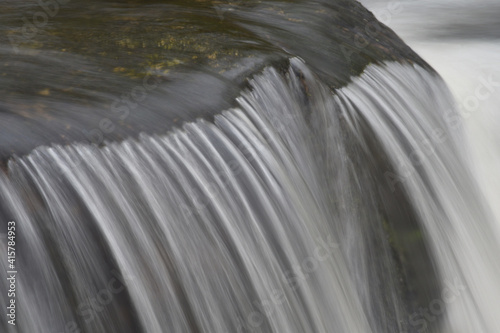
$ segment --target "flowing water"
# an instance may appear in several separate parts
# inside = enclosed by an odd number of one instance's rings
[[[5,231],[9,220],[18,221],[17,325],[8,325],[8,316],[0,316],[0,326],[4,332],[74,333],[79,332],[441,332],[500,332],[500,260],[500,229],[494,191],[478,168],[487,169],[495,180],[493,146],[484,147],[483,153],[475,151],[472,137],[480,124],[470,125],[455,101],[457,89],[451,91],[437,74],[418,65],[385,62],[371,65],[342,88],[333,89],[303,58],[291,57],[286,66],[268,66],[253,77],[239,93],[234,107],[222,110],[211,118],[190,121],[162,135],[145,134],[119,142],[107,142],[102,146],[80,143],[39,147],[23,157],[13,157],[0,175],[0,220]],[[2,259],[0,303],[8,304],[7,262]],[[4,249],[8,238],[0,238]]]
[[[448,117],[448,122],[460,124],[463,130],[462,137],[455,139],[461,152],[465,152],[463,165],[469,169],[470,177],[478,184],[479,193],[471,192],[467,186],[459,191],[468,195],[478,195],[491,212],[491,217],[475,217],[468,223],[462,221],[461,228],[470,239],[455,242],[455,255],[462,264],[461,272],[473,287],[472,294],[477,296],[476,305],[479,311],[478,315],[486,322],[483,327],[469,328],[462,320],[468,317],[469,309],[465,313],[457,312],[450,320],[456,325],[452,332],[496,332],[500,330],[498,315],[500,308],[498,289],[500,275],[496,268],[489,267],[498,264],[498,253],[494,247],[481,249],[482,244],[498,244],[500,232],[500,184],[499,180],[500,160],[500,140],[498,136],[500,125],[500,66],[499,57],[500,47],[498,30],[500,7],[497,1],[486,0],[472,1],[468,0],[454,1],[441,0],[437,1],[400,1],[396,3],[368,0],[362,1],[377,17],[396,31],[407,43],[439,72],[452,91],[457,115]],[[465,205],[455,200],[449,204],[456,209],[465,207],[470,212],[469,204]],[[489,273],[482,270],[479,265],[491,268]],[[475,256],[469,257],[475,251],[486,251]],[[466,229],[473,223],[475,231]],[[461,217],[466,216],[466,211],[459,213]]]

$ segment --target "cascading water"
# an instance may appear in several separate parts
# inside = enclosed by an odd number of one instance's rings
[[[12,159],[0,180],[3,220],[24,221],[19,226],[19,282],[17,327],[9,326],[4,315],[0,320],[4,332],[287,332],[500,332],[495,316],[500,296],[500,265],[495,259],[499,244],[488,207],[484,206],[462,151],[459,122],[452,122],[454,109],[450,94],[439,77],[419,67],[394,63],[369,66],[362,75],[343,88],[332,92],[300,59],[294,58],[285,72],[269,67],[251,81],[250,86],[237,100],[238,106],[215,116],[213,122],[198,120],[166,134],[98,146],[79,144],[38,148],[25,157]],[[7,289],[6,268],[1,271],[2,290]],[[0,299],[4,305],[6,293],[0,293]]]
[[[495,259],[499,250],[499,240],[494,217],[472,176],[472,167],[468,165],[469,156],[463,140],[463,121],[458,111],[453,108],[453,99],[449,96],[442,82],[431,78],[428,74],[418,69],[410,75],[403,75],[400,70],[388,72],[377,68],[371,68],[343,93],[357,105],[359,112],[352,112],[353,126],[360,122],[365,122],[372,128],[397,169],[397,173],[386,173],[386,178],[393,186],[404,186],[420,216],[424,231],[437,261],[439,272],[446,284],[455,286],[456,294],[443,292],[440,299],[434,301],[436,310],[448,302],[447,323],[441,331],[448,332],[495,332],[500,330],[500,324],[496,318],[500,293],[498,278],[500,274],[500,263]],[[399,89],[397,94],[390,93],[393,88],[402,84],[414,87],[414,91],[427,92],[429,100],[422,100],[417,94]],[[411,323],[424,330],[428,325],[424,312],[413,316]],[[401,67],[392,65],[388,67]]]
[[[499,282],[498,259],[498,236],[500,232],[500,212],[498,203],[500,192],[499,171],[500,165],[499,155],[500,141],[498,135],[499,121],[498,106],[500,102],[498,91],[500,84],[498,29],[492,28],[498,24],[499,2],[494,0],[428,1],[399,1],[395,7],[377,0],[361,1],[403,37],[405,41],[438,71],[453,93],[456,112],[447,111],[444,118],[454,133],[460,132],[460,137],[453,140],[456,144],[455,155],[463,155],[456,165],[466,166],[467,177],[456,173],[455,191],[450,191],[450,185],[445,185],[436,164],[431,170],[436,172],[430,177],[439,179],[436,184],[448,201],[448,209],[454,211],[450,220],[460,231],[455,236],[451,232],[449,243],[454,249],[461,274],[470,282],[474,305],[467,300],[453,306],[456,312],[450,319],[454,328],[451,332],[500,332],[497,315],[500,311],[498,287]],[[484,325],[468,323],[469,313],[477,310],[477,316],[485,321]],[[474,201],[488,207],[488,215],[484,216],[470,205]],[[477,185],[468,183],[471,178],[476,179]],[[458,189],[460,196],[453,195]],[[454,172],[458,172],[458,167],[453,167]],[[449,260],[444,256],[443,261]]]

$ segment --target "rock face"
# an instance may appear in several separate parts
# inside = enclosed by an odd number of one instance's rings
[[[73,1],[59,4],[52,0],[45,7],[8,2],[1,14],[0,39],[0,87],[2,94],[0,105],[0,160],[5,161],[12,155],[24,155],[39,145],[66,144],[77,141],[102,144],[107,140],[119,140],[142,132],[163,133],[185,121],[200,117],[207,118],[231,106],[247,79],[270,63],[286,65],[290,56],[299,56],[326,82],[333,88],[344,86],[351,76],[360,74],[368,63],[392,60],[427,65],[389,29],[377,21],[374,16],[357,2],[344,0],[311,2],[307,1],[170,1],[166,4],[160,1]]]

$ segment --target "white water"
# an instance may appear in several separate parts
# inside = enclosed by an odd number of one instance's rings
[[[438,259],[438,267],[446,286],[458,280],[464,283],[457,297],[442,295],[441,300],[448,305],[447,325],[443,328],[443,332],[500,332],[500,323],[497,317],[500,306],[500,263],[498,259],[500,239],[496,233],[496,222],[481,192],[477,187],[471,174],[471,160],[462,139],[463,121],[459,114],[445,116],[442,110],[451,112],[442,83],[427,79],[421,80],[420,75],[427,77],[426,73],[416,74],[398,70],[399,65],[390,65],[389,76],[386,70],[372,68],[345,90],[345,95],[355,103],[368,123],[372,126],[398,168],[398,173],[389,177],[394,183],[405,187],[418,210],[435,255]],[[399,90],[397,95],[388,94],[387,87],[395,87],[400,81],[414,87],[414,91],[428,91],[428,100],[415,99],[415,94]],[[414,316],[415,326],[425,327],[425,315]],[[411,110],[406,114],[400,110]]]
[[[385,323],[384,314],[395,317],[400,309],[389,264],[379,275],[369,266],[365,252],[376,251],[363,243],[363,227],[371,206],[359,207],[359,190],[355,188],[342,159],[346,158],[334,101],[327,89],[317,82],[300,62],[294,61],[295,71],[303,71],[311,86],[310,107],[316,124],[326,120],[329,126],[316,134],[305,123],[303,95],[299,80],[292,69],[286,81],[271,68],[253,82],[254,90],[239,99],[240,108],[227,111],[216,117],[215,124],[199,121],[169,135],[158,137],[143,136],[139,142],[129,141],[100,149],[84,145],[38,149],[28,156],[9,164],[9,177],[1,180],[3,198],[16,220],[24,222],[25,267],[33,266],[32,273],[19,276],[20,313],[31,313],[18,319],[23,332],[62,332],[69,323],[86,332],[124,332],[112,319],[120,317],[120,304],[116,302],[93,308],[87,305],[106,288],[110,269],[96,246],[97,238],[101,238],[125,281],[130,298],[144,332],[234,332],[243,331],[280,332],[368,332],[380,325],[395,333],[397,321]],[[317,154],[323,154],[345,170],[337,169],[338,177],[332,177],[325,171],[325,163]],[[378,262],[389,261],[387,243],[376,239]],[[333,182],[343,197],[331,198],[324,180]],[[380,290],[370,290],[368,284],[379,280],[388,284]],[[378,223],[379,239],[382,235],[380,221],[372,217],[370,223]],[[318,144],[321,137],[331,140],[326,147]],[[43,245],[43,235],[58,241]],[[71,284],[65,284],[60,277],[66,273]],[[47,311],[47,302],[54,307]]]
[[[495,259],[499,250],[492,215],[470,172],[470,162],[462,141],[462,128],[447,114],[454,111],[450,95],[440,79],[420,68],[395,64],[368,67],[363,75],[334,95],[296,58],[285,76],[270,68],[250,83],[254,89],[238,98],[239,107],[216,116],[214,124],[200,120],[168,135],[110,144],[103,149],[77,144],[67,147],[42,148],[9,164],[9,176],[0,177],[2,201],[15,219],[22,222],[23,255],[20,261],[30,271],[19,276],[19,312],[31,314],[18,318],[21,332],[63,332],[71,326],[84,332],[134,332],[126,311],[135,312],[139,328],[146,332],[411,332],[423,331],[454,332],[498,332],[498,312],[500,264]],[[424,301],[404,295],[398,263],[394,261],[384,220],[398,224],[408,223],[393,213],[406,202],[401,193],[406,193],[415,211],[441,282],[441,288]],[[414,272],[405,283],[432,277],[432,265]],[[430,291],[415,282],[413,293]],[[409,262],[418,261],[422,253],[410,253]],[[127,292],[115,286],[120,275]],[[417,306],[428,308],[429,316],[422,315]],[[390,162],[382,168],[379,159]]]
[[[455,216],[454,220],[462,236],[451,243],[455,257],[460,266],[459,271],[470,284],[471,303],[452,305],[449,320],[449,332],[500,332],[500,295],[499,290],[500,280],[498,243],[500,239],[500,114],[500,39],[498,26],[499,22],[500,4],[495,0],[427,1],[399,1],[394,3],[367,0],[362,2],[380,19],[396,31],[412,48],[435,68],[451,89],[463,128],[463,137],[456,140],[463,155],[463,164],[478,184],[479,190],[473,191],[466,185],[457,189],[467,201],[457,200],[449,191],[442,194],[453,199],[448,203]],[[491,216],[475,216],[470,207],[470,200],[478,198],[491,212]],[[475,308],[477,324],[471,314]],[[446,178],[439,176],[436,180],[441,181]],[[437,171],[438,167],[432,166],[433,171]],[[460,181],[460,185],[468,183]]]
[[[499,45],[493,37],[478,38],[495,24],[496,1],[442,1],[367,2],[371,8],[438,71],[452,91],[454,98],[440,79],[420,68],[395,64],[368,67],[363,75],[333,95],[299,59],[294,59],[286,76],[270,68],[250,82],[253,90],[242,93],[238,107],[216,116],[214,123],[200,120],[170,134],[111,144],[102,149],[80,144],[63,147],[40,148],[9,165],[8,176],[0,174],[0,204],[20,225],[18,329],[6,324],[6,316],[0,317],[0,325],[5,332],[357,332],[399,332],[500,333],[500,245],[500,145],[499,86],[481,87],[485,79],[500,82]],[[6,304],[6,266],[1,271],[1,304]],[[408,224],[415,214],[416,225]],[[468,105],[476,97],[478,105]],[[397,260],[393,251],[401,251]],[[427,259],[424,244],[429,247]]]
[[[500,232],[500,147],[500,55],[500,31],[498,27],[500,14],[500,3],[495,0],[423,0],[419,1],[405,0],[400,1],[362,0],[363,4],[374,13],[376,17],[391,28],[441,75],[454,95],[457,106],[464,119],[465,137],[469,146],[471,165],[475,169],[474,173],[490,206],[494,211],[497,220],[496,229]],[[485,85],[485,81],[490,83]]]

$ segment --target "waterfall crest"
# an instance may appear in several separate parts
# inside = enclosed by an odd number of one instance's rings
[[[500,291],[495,281],[500,269],[493,256],[499,248],[487,207],[483,207],[462,152],[460,128],[448,90],[439,77],[417,66],[389,63],[369,66],[362,75],[343,88],[332,92],[299,58],[293,58],[287,72],[269,67],[249,82],[250,88],[239,95],[236,107],[216,115],[213,122],[198,120],[164,135],[146,135],[102,147],[80,144],[37,148],[27,156],[11,160],[6,174],[0,175],[1,212],[8,218],[19,222],[19,309],[18,330],[25,332],[407,332],[445,330],[452,332],[496,332],[492,302],[498,302]],[[450,282],[458,288],[452,303],[442,292]],[[408,251],[420,249],[421,259],[407,258]],[[418,312],[419,306],[431,309],[432,320]],[[437,315],[431,306],[438,303],[443,307]],[[3,315],[0,320],[6,332],[10,330]],[[1,270],[0,279],[6,281],[5,270]]]

